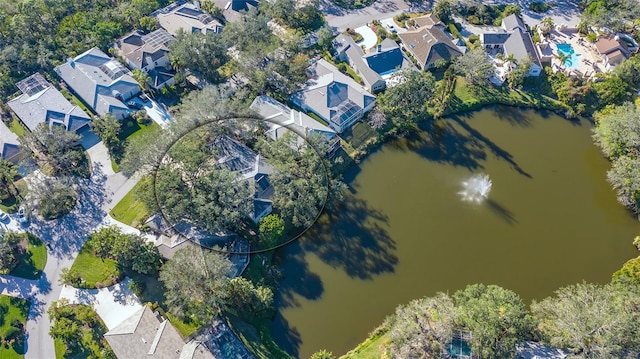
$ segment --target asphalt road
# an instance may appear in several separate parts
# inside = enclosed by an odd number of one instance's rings
[[[32,303],[27,322],[28,333],[26,359],[55,359],[54,344],[49,332],[51,324],[46,311],[52,302],[58,299],[62,288],[58,281],[61,269],[70,266],[90,233],[102,225],[115,222],[108,217],[108,212],[137,182],[138,178],[129,179],[120,174],[105,175],[99,163],[94,162],[94,172],[89,180],[78,180],[75,184],[79,198],[78,205],[71,213],[60,219],[51,221],[43,221],[33,216],[27,226],[20,228],[35,234],[46,244],[48,257],[42,276],[39,280],[27,280],[10,276],[0,276],[0,293],[30,299]],[[13,229],[20,227],[13,217],[8,228]]]
[[[404,11],[409,11],[412,4],[410,2],[402,0],[379,0],[367,7],[360,9],[349,10],[338,7],[329,0],[320,0],[320,9],[324,15],[327,22],[330,26],[341,32],[349,28],[356,28],[365,25],[373,20],[380,20],[392,17]],[[425,1],[419,4],[422,9],[429,9],[432,5],[432,1]]]

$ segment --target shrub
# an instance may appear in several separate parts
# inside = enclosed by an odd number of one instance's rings
[[[598,40],[598,36],[594,32],[590,32],[586,37],[587,41],[594,43]]]
[[[134,278],[136,279],[133,279],[129,282],[128,287],[136,296],[140,297],[146,288],[146,285],[144,281],[138,278]]]
[[[16,339],[22,334],[22,330],[19,328],[12,326],[8,328],[5,333],[5,341],[9,342],[15,339]]]
[[[468,39],[469,41],[469,42],[474,44],[479,41],[479,35],[475,34],[471,35],[470,35]]]
[[[541,1],[534,1],[529,4],[528,7],[531,11],[538,13],[543,13],[550,9],[552,6],[549,4],[545,2]]]

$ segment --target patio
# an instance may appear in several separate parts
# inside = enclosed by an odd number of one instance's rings
[[[551,60],[553,71],[564,71],[570,74],[578,75],[586,77],[590,77],[598,72],[607,72],[600,56],[595,49],[593,45],[588,42],[578,34],[576,29],[570,29],[556,30],[552,31],[548,39],[550,43],[553,55],[558,55],[558,44],[570,44],[576,54],[580,54],[577,62],[574,66],[568,67],[563,64],[554,56]]]

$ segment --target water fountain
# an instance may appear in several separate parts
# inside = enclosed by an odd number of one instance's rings
[[[459,193],[464,201],[474,202],[479,203],[488,197],[490,191],[492,186],[492,182],[487,174],[475,174],[470,178],[462,183],[464,189]]]

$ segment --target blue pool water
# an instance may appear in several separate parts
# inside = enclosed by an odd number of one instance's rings
[[[558,52],[564,55],[568,54],[571,56],[564,63],[565,67],[572,68],[574,68],[578,67],[579,62],[579,58],[578,57],[582,55],[577,53],[573,49],[571,44],[558,44],[557,47]]]

